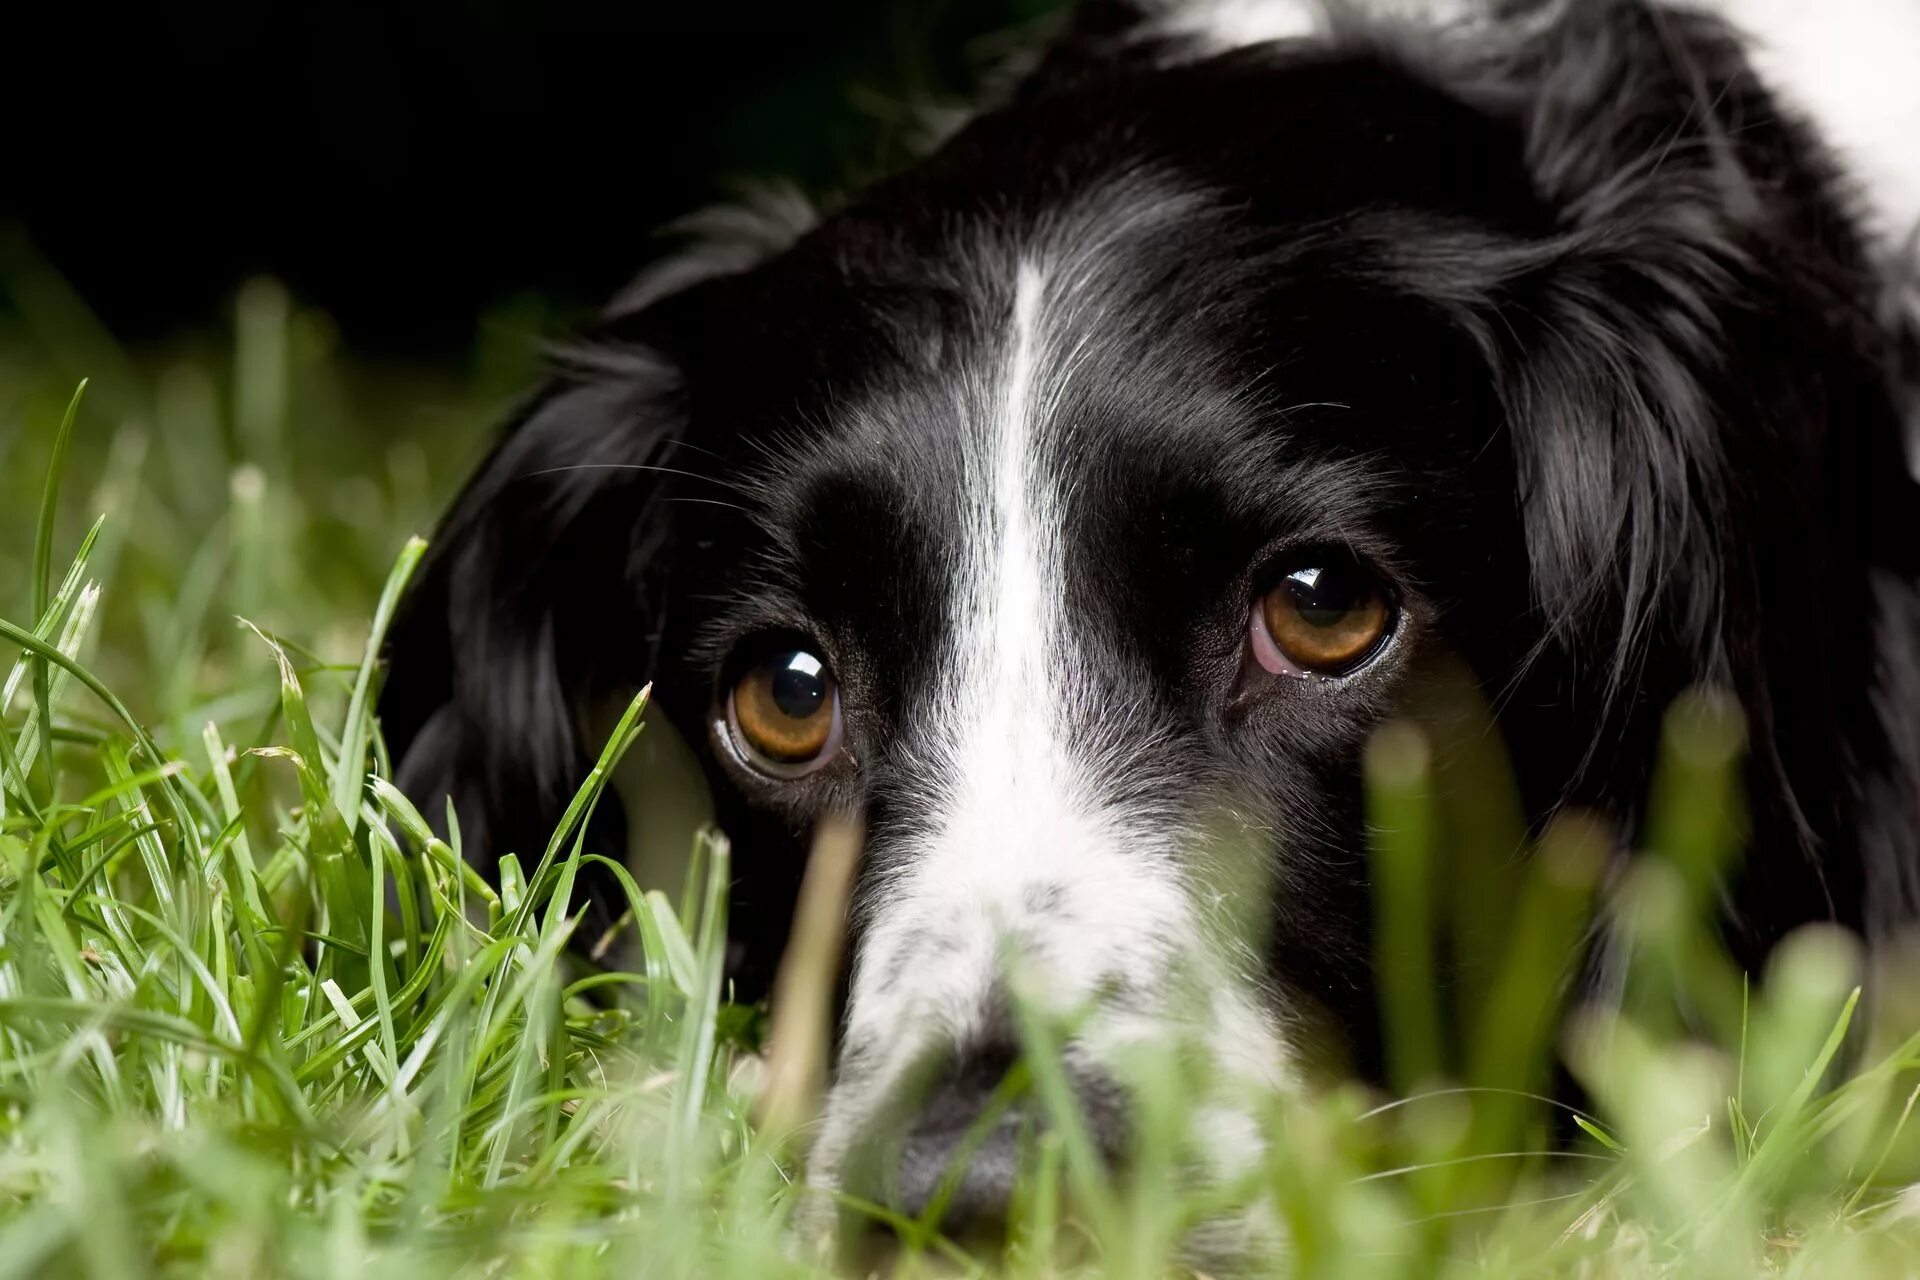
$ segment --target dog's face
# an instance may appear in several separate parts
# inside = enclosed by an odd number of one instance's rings
[[[842,1041],[817,1167],[860,1191],[921,1205],[1016,1043],[1008,958],[1032,998],[1073,1020],[1066,1058],[1105,1143],[1124,1148],[1126,1107],[1113,1075],[1127,1043],[1178,1023],[1211,1049],[1223,1079],[1286,1080],[1329,1027],[1364,1071],[1377,1067],[1361,751],[1434,667],[1470,671],[1500,710],[1530,809],[1639,794],[1654,714],[1691,679],[1727,678],[1751,701],[1780,698],[1727,620],[1750,617],[1772,575],[1797,584],[1827,545],[1788,546],[1751,581],[1731,572],[1719,524],[1782,480],[1770,470],[1731,494],[1724,419],[1781,392],[1770,369],[1736,392],[1726,385],[1720,292],[1745,298],[1750,247],[1684,147],[1668,184],[1650,183],[1641,144],[1687,123],[1630,77],[1555,80],[1553,56],[1638,56],[1632,18],[1517,45],[1507,71],[1457,86],[1376,55],[1304,48],[1190,61],[1138,41],[1095,52],[1069,44],[1012,103],[768,259],[617,310],[500,449],[451,519],[396,662],[416,650],[438,681],[397,669],[386,712],[416,794],[454,793],[471,843],[498,853],[533,841],[580,772],[579,724],[643,681],[701,757],[739,858],[734,913],[739,979],[751,995],[777,951],[815,825],[837,811],[865,822]],[[1797,611],[1764,644],[1850,643],[1845,619]],[[1005,1161],[981,1160],[950,1213],[1004,1198]],[[1798,140],[1782,132],[1749,143],[1787,156]],[[1655,52],[1637,74],[1681,75]],[[1846,363],[1812,338],[1806,359]]]
[[[1459,332],[1326,259],[1337,247],[1293,226],[1280,235],[1188,177],[1132,172],[1035,211],[945,226],[871,282],[826,277],[816,262],[845,262],[834,229],[749,283],[758,315],[795,318],[726,356],[763,372],[804,351],[804,371],[726,389],[710,412],[745,429],[715,495],[746,510],[709,509],[694,577],[712,597],[688,623],[681,718],[701,736],[733,806],[779,817],[796,867],[805,832],[832,809],[863,815],[867,829],[843,1049],[819,1158],[834,1166],[872,1127],[897,1134],[902,1091],[963,1079],[990,1089],[1015,1044],[1003,952],[1014,947],[1054,1007],[1087,1018],[1074,1054],[1093,1093],[1108,1088],[1100,1064],[1130,1035],[1161,1033],[1176,1014],[1244,1072],[1271,1081],[1290,1071],[1292,1021],[1326,1011],[1367,1034],[1370,945],[1357,757],[1423,655],[1451,646],[1462,614],[1474,647],[1516,647],[1529,599],[1509,460],[1461,446],[1495,436],[1499,418],[1488,376]],[[910,1203],[931,1190],[970,1111],[958,1104],[922,1139],[911,1123],[901,1193]]]

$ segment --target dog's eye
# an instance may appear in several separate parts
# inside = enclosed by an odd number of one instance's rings
[[[805,649],[790,649],[770,654],[747,670],[732,688],[728,704],[728,725],[744,753],[757,765],[776,776],[791,777],[803,774],[829,759],[840,735],[840,714],[837,684],[823,660]]]
[[[1331,559],[1325,563],[1295,568],[1258,600],[1250,620],[1253,651],[1261,666],[1275,674],[1341,675],[1356,668],[1378,649],[1392,626],[1393,606],[1380,582],[1359,564]]]

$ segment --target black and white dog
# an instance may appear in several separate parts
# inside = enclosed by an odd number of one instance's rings
[[[1904,5],[1826,5],[1792,43],[1743,34],[1720,15],[1637,1],[1311,4],[1298,0],[1089,0],[1023,83],[912,169],[807,226],[767,219],[650,277],[614,304],[514,425],[448,517],[393,643],[383,718],[406,788],[434,812],[450,794],[474,856],[537,851],[595,748],[588,725],[644,682],[699,757],[737,854],[735,978],[751,997],[778,953],[816,820],[846,810],[866,822],[841,1044],[815,1172],[849,1182],[865,1140],[911,1084],[926,1104],[863,1190],[917,1209],[1014,1041],[998,958],[1009,935],[1062,1006],[1096,1009],[1068,1053],[1108,1143],[1120,1145],[1126,1107],[1101,1081],[1115,1047],[1182,1018],[1232,1073],[1283,1081],[1299,1070],[1303,1026],[1340,1026],[1362,1070],[1378,1065],[1359,752],[1437,660],[1471,671],[1494,709],[1534,820],[1569,802],[1597,807],[1633,831],[1663,708],[1692,684],[1732,689],[1748,717],[1751,848],[1726,892],[1727,932],[1749,962],[1795,924],[1829,919],[1882,939],[1920,907],[1920,498],[1911,453],[1920,359],[1899,234],[1920,216],[1919,98],[1920,24]],[[980,1159],[948,1216],[991,1213],[1009,1162]],[[1834,39],[1865,33],[1832,79]]]

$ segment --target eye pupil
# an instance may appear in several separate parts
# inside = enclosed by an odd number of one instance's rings
[[[1287,589],[1293,598],[1298,616],[1310,626],[1324,630],[1339,625],[1364,604],[1364,598],[1372,588],[1357,574],[1337,568],[1310,568],[1297,571],[1287,578]]]
[[[816,714],[826,700],[828,693],[819,661],[810,654],[795,653],[772,674],[770,692],[771,699],[780,712],[794,720],[806,720]]]

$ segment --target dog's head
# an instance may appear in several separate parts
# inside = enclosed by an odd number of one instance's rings
[[[1719,27],[1610,4],[1451,42],[1366,31],[1216,54],[1117,5],[1094,6],[1023,88],[920,164],[779,247],[646,288],[608,313],[503,441],[451,514],[395,643],[385,720],[414,794],[454,796],[470,850],[536,848],[586,765],[582,726],[643,682],[700,756],[738,854],[734,915],[740,979],[750,995],[779,946],[815,823],[836,810],[865,820],[841,1054],[820,1151],[824,1169],[916,1205],[1013,1050],[1008,954],[1047,1002],[1082,1015],[1065,1057],[1108,1146],[1124,1147],[1126,1108],[1109,1070],[1121,1044],[1181,1020],[1233,1075],[1286,1079],[1316,1029],[1337,1028],[1363,1071],[1377,1064],[1360,757],[1373,729],[1404,710],[1424,670],[1469,670],[1495,709],[1534,819],[1569,801],[1609,806],[1630,829],[1661,707],[1694,681],[1737,690],[1753,723],[1756,855],[1739,893],[1756,938],[1812,914],[1859,922],[1862,870],[1842,769],[1880,749],[1868,700],[1869,576],[1902,468],[1870,273],[1814,146],[1773,107]],[[983,1159],[954,1207],[992,1204],[1005,1168]],[[859,1157],[876,1128],[899,1137],[877,1170]]]

